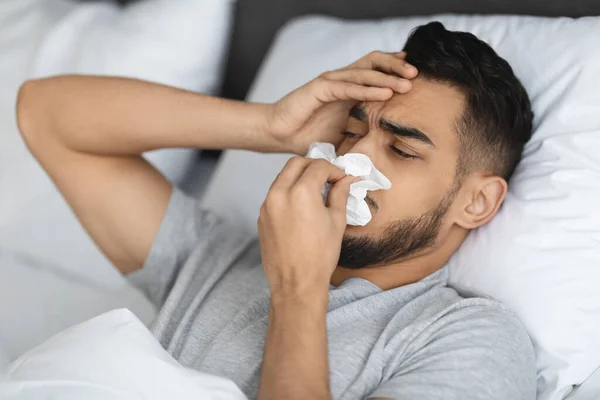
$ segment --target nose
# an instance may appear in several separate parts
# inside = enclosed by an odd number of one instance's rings
[[[348,151],[348,153],[360,153],[368,156],[372,160],[375,165],[377,165],[377,159],[380,152],[381,145],[382,145],[379,141],[375,132],[369,132],[355,143]]]

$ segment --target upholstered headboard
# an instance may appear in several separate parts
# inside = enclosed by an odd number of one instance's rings
[[[600,0],[419,0],[415,1],[389,0],[237,0],[236,11],[229,56],[223,87],[223,95],[230,98],[243,99],[277,30],[287,21],[297,16],[309,14],[322,14],[351,19],[375,19],[399,16],[426,15],[445,13],[486,14],[518,14],[556,17],[561,16],[574,17],[600,15]]]

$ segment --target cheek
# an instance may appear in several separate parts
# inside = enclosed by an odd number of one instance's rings
[[[371,195],[379,204],[379,209],[377,217],[383,221],[391,221],[419,216],[431,210],[434,206],[438,204],[445,191],[443,182],[433,174],[429,175],[424,171],[412,170],[406,166],[402,173],[396,173],[392,176],[387,175],[392,183],[392,188],[388,190],[372,192]]]

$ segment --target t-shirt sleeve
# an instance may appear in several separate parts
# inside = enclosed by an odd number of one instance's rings
[[[506,309],[477,306],[469,306],[454,311],[441,318],[421,333],[425,338],[416,338],[414,342],[419,344],[409,351],[405,359],[394,362],[393,357],[379,387],[370,395],[369,399],[379,398],[405,400],[536,400],[536,367],[533,347],[529,337],[521,323],[513,313]],[[403,345],[397,344],[398,349]]]
[[[194,248],[202,241],[209,237],[209,233],[218,223],[219,219],[215,214],[201,206],[197,200],[185,194],[178,188],[173,188],[169,203],[155,239],[142,269],[129,274],[127,278],[134,286],[141,290],[158,309],[162,306],[177,278],[179,272],[189,257]]]

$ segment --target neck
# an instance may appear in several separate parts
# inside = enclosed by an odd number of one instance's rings
[[[466,237],[468,231],[453,225],[445,235],[438,235],[438,244],[431,248],[402,260],[396,262],[370,267],[366,267],[358,269],[350,269],[339,266],[334,270],[330,282],[334,286],[339,286],[346,280],[352,278],[361,278],[369,281],[384,290],[388,290],[416,282],[430,275],[444,266]]]

